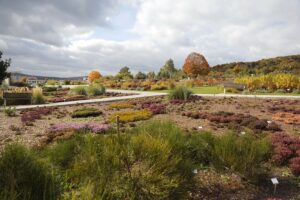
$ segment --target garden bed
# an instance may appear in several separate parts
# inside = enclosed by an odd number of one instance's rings
[[[223,98],[197,97],[190,100],[170,100],[166,97],[147,97],[120,102],[108,103],[96,103],[85,105],[77,105],[53,108],[41,108],[17,111],[15,116],[9,117],[2,112],[0,114],[0,144],[1,148],[8,144],[16,142],[35,148],[43,148],[57,141],[67,140],[75,135],[109,135],[111,130],[117,130],[117,116],[119,116],[119,130],[122,135],[146,122],[146,124],[152,120],[165,121],[172,120],[187,136],[207,132],[211,132],[214,136],[221,137],[230,132],[239,137],[250,135],[257,139],[270,138],[274,152],[267,165],[274,166],[269,170],[272,175],[279,177],[283,187],[288,187],[289,194],[279,189],[278,196],[284,199],[288,196],[294,197],[300,194],[296,187],[291,184],[295,174],[299,174],[299,139],[294,139],[300,137],[300,124],[293,118],[299,117],[300,101],[284,99],[276,100],[240,98]],[[231,172],[213,171],[207,170],[200,173],[196,177],[199,181],[196,190],[191,192],[190,199],[217,199],[221,197],[228,198],[228,195],[240,199],[257,199],[258,196],[266,198],[272,195],[272,185],[268,182],[262,182],[260,186],[250,184],[239,174]],[[216,181],[217,177],[223,177],[221,182]],[[287,115],[290,120],[283,120]],[[218,191],[220,196],[215,196]],[[233,183],[227,183],[229,179]]]

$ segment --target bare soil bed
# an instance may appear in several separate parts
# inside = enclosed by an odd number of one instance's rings
[[[236,98],[202,98],[194,102],[176,103],[170,103],[166,97],[151,97],[135,100],[128,100],[136,104],[133,108],[125,108],[125,110],[139,110],[142,102],[158,102],[166,106],[165,114],[154,115],[153,118],[162,119],[169,119],[174,121],[188,131],[197,130],[201,130],[210,131],[216,134],[220,134],[233,129],[237,129],[241,132],[255,131],[260,133],[269,132],[273,130],[252,130],[248,127],[242,127],[237,124],[231,123],[218,123],[196,117],[192,118],[183,115],[188,112],[195,113],[211,113],[211,115],[217,116],[221,114],[220,112],[239,114],[243,114],[246,118],[251,116],[277,124],[283,132],[300,135],[299,113],[300,109],[300,100],[270,100],[258,99]],[[111,114],[117,111],[116,109],[110,109],[108,104],[89,104],[88,107],[93,107],[100,110],[104,113],[98,117],[78,118],[72,118],[70,113],[79,108],[85,107],[85,105],[78,105],[55,108],[49,115],[42,116],[42,118],[34,121],[28,125],[22,123],[21,118],[23,111],[18,111],[16,117],[7,117],[2,111],[0,114],[0,145],[13,142],[20,142],[30,146],[40,145],[44,136],[48,134],[48,129],[51,125],[59,123],[77,123],[90,122],[109,123],[108,119]],[[137,122],[123,123],[121,130],[127,127],[134,126]],[[297,116],[292,120],[287,120],[290,115]],[[284,117],[280,118],[278,114],[279,113]],[[116,126],[113,122],[111,126]]]

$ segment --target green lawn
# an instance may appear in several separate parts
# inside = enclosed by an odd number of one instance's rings
[[[219,94],[224,92],[223,88],[222,87],[214,86],[206,86],[202,87],[195,87],[190,89],[196,94]],[[247,95],[272,95],[289,96],[300,96],[300,94],[288,93],[278,93],[274,92],[276,93],[254,93],[244,94]],[[167,93],[171,90],[158,90],[156,91],[150,91],[150,92]],[[227,94],[231,94],[233,93],[228,93],[227,91]]]
[[[209,86],[205,87],[196,87],[192,88],[192,91],[196,94],[216,94],[223,93],[223,89],[222,87],[214,86]]]
[[[216,94],[223,93],[223,89],[222,87],[212,86],[207,86],[203,87],[195,87],[190,89],[196,94]],[[171,90],[159,90],[155,91],[151,91],[151,92],[166,93],[167,93]]]

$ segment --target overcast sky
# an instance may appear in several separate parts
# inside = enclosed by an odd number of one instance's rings
[[[204,55],[211,66],[218,64],[235,61],[249,61],[269,57],[300,53],[300,0],[141,0],[4,0],[0,0],[0,50],[4,52],[4,57],[13,59],[10,70],[39,75],[72,76],[86,75],[90,70],[96,69],[106,75],[116,73],[122,66],[129,66],[133,72],[158,70],[168,58],[172,58],[177,67],[181,67],[186,56],[191,52],[198,52]]]

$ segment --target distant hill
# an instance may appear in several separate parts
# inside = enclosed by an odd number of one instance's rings
[[[17,72],[10,72],[11,76],[11,77],[15,77],[17,79],[21,78],[21,77],[36,78],[39,80],[59,80],[57,81],[62,80],[84,80],[82,79],[87,78],[86,76],[72,77],[62,77],[42,76],[31,75]]]
[[[249,75],[253,74],[258,75],[273,73],[291,73],[296,75],[300,75],[300,55],[291,55],[289,56],[278,57],[272,58],[264,59],[252,62],[236,62],[225,64],[217,65],[213,67],[212,66],[212,71],[217,72],[222,72],[225,76],[232,77],[230,76],[245,75]]]

